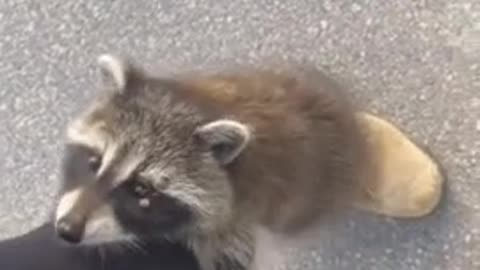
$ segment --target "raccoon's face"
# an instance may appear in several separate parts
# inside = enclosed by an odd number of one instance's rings
[[[187,233],[214,230],[216,226],[228,221],[232,214],[233,192],[224,166],[235,160],[249,142],[250,130],[244,125],[233,120],[209,119],[199,110],[180,98],[176,97],[171,85],[158,79],[149,79],[134,66],[110,55],[103,55],[99,59],[101,69],[111,83],[103,85],[110,91],[104,91],[68,128],[63,169],[63,186],[57,207],[55,224],[58,235],[67,242],[85,244],[98,244],[112,242],[162,238],[181,237]]]

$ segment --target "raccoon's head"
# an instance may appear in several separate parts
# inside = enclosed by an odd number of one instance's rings
[[[108,55],[98,57],[99,66],[104,78],[101,92],[96,98],[68,127],[63,168],[63,184],[56,212],[55,222],[57,234],[67,242],[82,244],[98,244],[122,241],[176,237],[186,233],[213,230],[232,216],[233,192],[225,167],[236,159],[250,141],[250,130],[244,124],[206,113],[180,93],[181,89],[173,82],[148,75],[126,59]]]

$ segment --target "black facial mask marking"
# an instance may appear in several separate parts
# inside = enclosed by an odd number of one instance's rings
[[[138,200],[141,200],[135,192],[134,181],[126,181],[111,193],[111,200],[116,217],[122,227],[140,238],[164,237],[163,236],[175,234],[188,223],[192,215],[188,207],[182,204],[178,200],[162,193],[151,194],[148,196],[149,206],[144,208]]]
[[[176,199],[157,191],[156,187],[146,185],[147,182],[133,178],[128,180],[106,193],[104,199],[106,203],[111,205],[113,209],[115,217],[120,225],[127,231],[142,239],[147,239],[175,235],[188,224],[192,216],[191,210]],[[100,188],[100,183],[96,182],[96,169],[98,160],[94,160],[100,157],[94,150],[82,145],[74,144],[67,144],[65,150],[65,155],[63,161],[63,179],[64,177],[63,190],[66,191],[71,190],[79,186],[84,186],[96,185],[91,188]],[[110,181],[103,181],[107,184]]]

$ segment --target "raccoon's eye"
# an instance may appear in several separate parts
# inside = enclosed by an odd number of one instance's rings
[[[137,181],[133,181],[131,185],[130,186],[131,190],[136,196],[141,197],[145,197],[149,195],[152,191],[152,190],[147,184]]]
[[[91,156],[88,160],[88,165],[90,169],[94,172],[97,172],[101,165],[101,160],[99,156]]]

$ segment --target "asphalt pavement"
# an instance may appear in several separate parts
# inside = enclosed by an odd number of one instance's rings
[[[94,94],[96,79],[95,59],[102,52],[121,52],[130,55],[150,68],[165,73],[191,69],[216,69],[233,64],[257,64],[276,57],[294,61],[308,61],[325,68],[348,88],[353,97],[372,111],[380,113],[400,126],[422,144],[426,144],[439,157],[448,175],[448,193],[440,209],[430,217],[415,221],[402,221],[353,212],[341,225],[327,228],[319,238],[315,249],[299,254],[295,263],[286,269],[378,270],[471,270],[480,269],[480,0],[420,0],[416,1],[348,0],[179,0],[145,1],[117,0],[0,0],[0,238],[12,237],[28,231],[48,218],[53,206],[57,187],[63,128],[75,111]]]

